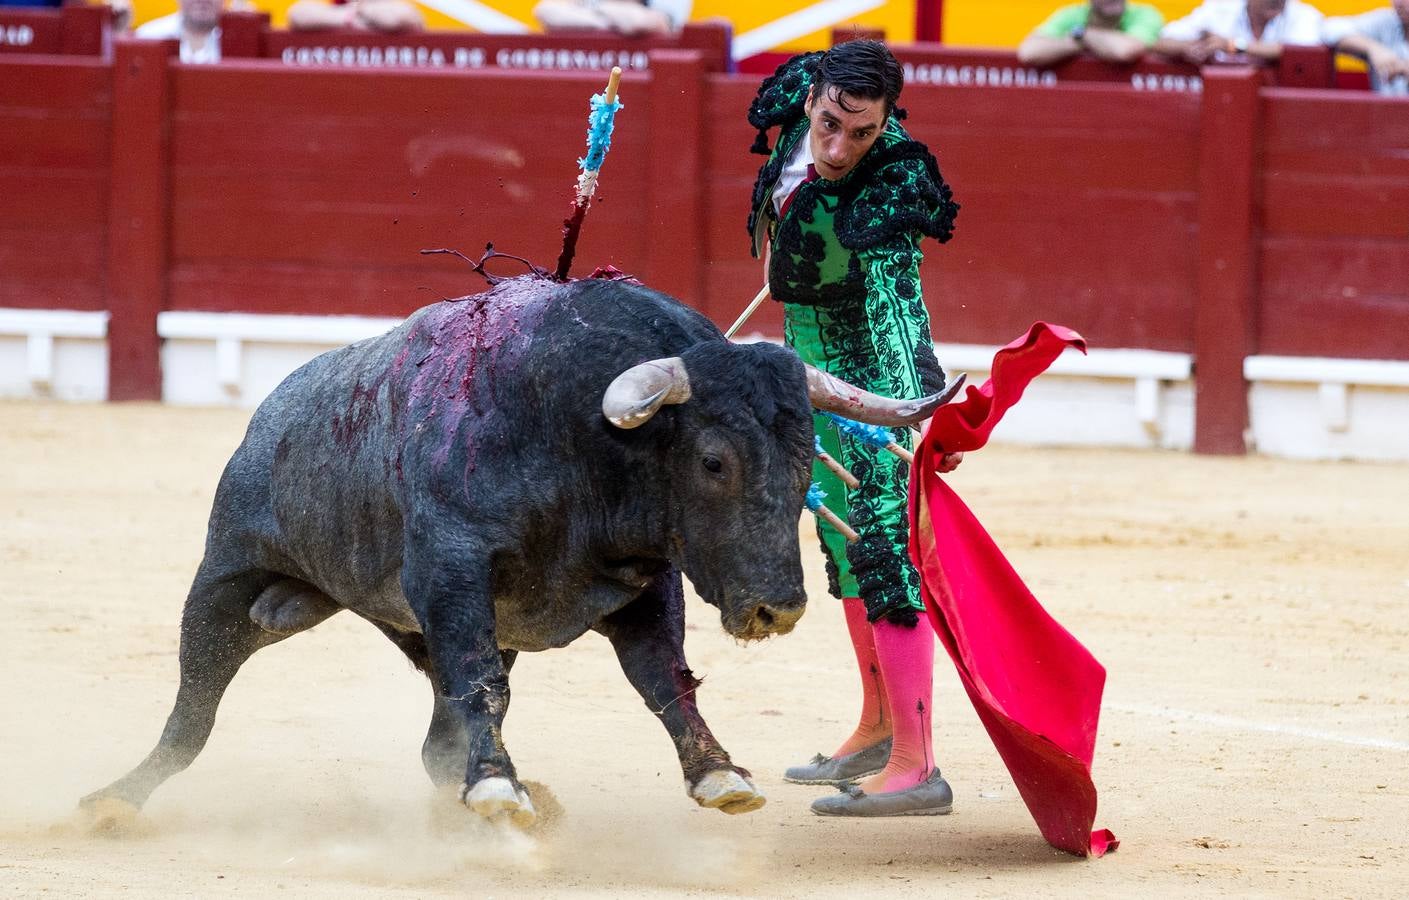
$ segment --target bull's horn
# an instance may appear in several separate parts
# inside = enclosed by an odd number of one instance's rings
[[[911,400],[900,400],[883,397],[854,386],[810,365],[806,365],[808,389],[811,403],[816,408],[869,424],[890,427],[899,427],[917,423],[931,416],[937,408],[948,402],[958,393],[965,381],[965,375],[961,373],[947,384],[943,391],[929,396]]]
[[[625,429],[633,429],[646,423],[662,405],[683,403],[691,397],[690,380],[682,361],[678,356],[647,361],[632,367],[621,374],[607,387],[602,400],[603,413],[613,425]]]

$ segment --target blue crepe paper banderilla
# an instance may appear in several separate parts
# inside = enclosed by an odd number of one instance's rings
[[[883,449],[896,441],[893,433],[888,429],[882,426],[871,425],[851,420],[829,412],[822,412],[836,428],[844,434],[867,445]]]
[[[600,170],[610,145],[616,112],[624,106],[619,98],[608,104],[605,94],[592,95],[587,139],[588,153],[586,157],[578,160],[583,172],[594,172]]]

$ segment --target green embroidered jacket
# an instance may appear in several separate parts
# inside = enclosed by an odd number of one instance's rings
[[[749,224],[755,257],[761,254],[765,238],[772,237],[769,277],[772,296],[785,303],[785,337],[806,361],[870,391],[893,397],[914,397],[942,389],[945,378],[934,355],[919,279],[920,242],[925,235],[944,242],[951,238],[957,207],[930,151],[910,138],[900,123],[903,110],[889,117],[878,140],[853,170],[839,180],[819,179],[801,184],[780,221],[773,213],[772,196],[783,169],[808,129],[804,105],[821,53],[792,58],[762,85],[748,117],[760,133],[753,150],[769,155],[756,180]],[[907,467],[892,455],[840,437],[821,418],[816,426],[825,448],[851,470],[862,484],[849,492],[824,466],[814,468],[814,477],[828,494],[826,504],[860,533],[860,541],[849,545],[829,525],[818,525],[833,595],[862,597],[872,622],[882,617],[912,624],[923,610],[917,576],[908,560]],[[767,130],[781,127],[778,143],[769,154]],[[908,430],[899,428],[893,435],[901,446],[910,446]]]

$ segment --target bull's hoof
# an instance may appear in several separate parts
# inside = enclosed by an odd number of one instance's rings
[[[491,777],[480,780],[474,786],[462,785],[460,791],[460,800],[485,819],[493,821],[506,819],[519,828],[528,828],[536,822],[537,814],[526,790],[517,786],[510,779],[502,777]]]
[[[729,814],[739,814],[754,811],[765,805],[766,799],[746,777],[732,769],[720,769],[706,773],[690,789],[690,796],[702,807],[717,809]]]
[[[96,794],[83,798],[80,802],[79,816],[83,828],[92,834],[110,837],[125,837],[141,835],[150,831],[150,825],[140,814],[140,807],[126,800],[109,795]]]

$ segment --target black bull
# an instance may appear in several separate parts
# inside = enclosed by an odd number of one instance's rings
[[[791,351],[773,345],[733,345],[706,319],[665,295],[621,281],[589,280],[564,284],[520,277],[475,297],[429,305],[386,335],[323,354],[289,376],[256,411],[217,488],[204,554],[182,614],[178,697],[156,747],[134,771],[84,800],[86,807],[139,808],[159,784],[191,763],[209,736],[219,701],[238,668],[256,651],[347,609],[381,629],[431,680],[435,701],[422,759],[434,783],[461,786],[461,799],[482,815],[531,822],[535,813],[500,737],[516,653],[561,647],[592,629],[609,638],[626,676],[672,736],[690,795],[700,804],[733,813],[761,807],[763,798],[712,735],[696,708],[693,679],[683,655],[682,571],[734,636],[749,639],[790,631],[805,607],[797,522],[809,481],[813,404],[890,426],[921,419],[948,396],[907,403],[876,398],[805,367]]]

